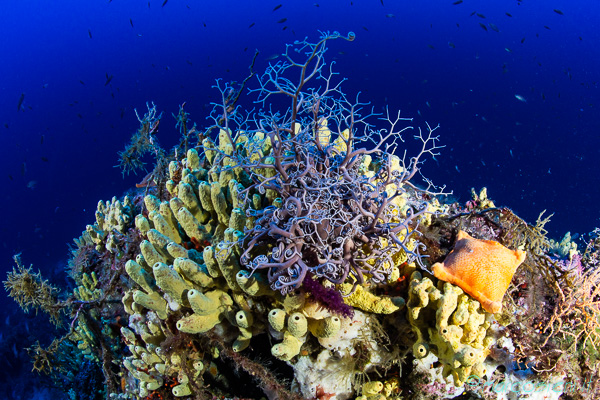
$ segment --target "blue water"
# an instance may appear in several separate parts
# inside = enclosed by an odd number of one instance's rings
[[[424,163],[423,173],[463,202],[470,197],[470,188],[486,187],[496,204],[507,206],[531,223],[543,209],[555,214],[547,227],[552,237],[559,238],[567,231],[583,234],[600,225],[599,131],[600,35],[597,28],[600,3],[593,1],[512,1],[468,0],[455,6],[451,0],[436,1],[286,1],[274,12],[280,1],[192,1],[170,0],[162,7],[162,1],[24,1],[4,1],[0,7],[0,212],[0,276],[12,268],[12,254],[22,252],[25,265],[32,264],[58,285],[68,283],[62,271],[68,256],[68,243],[92,222],[98,200],[119,196],[144,176],[123,176],[116,166],[118,153],[138,126],[134,110],[145,111],[145,103],[152,100],[164,114],[159,138],[166,147],[177,141],[172,115],[184,101],[191,117],[201,128],[218,93],[211,88],[216,78],[240,81],[246,76],[255,49],[260,50],[256,70],[263,71],[269,57],[283,51],[285,44],[307,36],[316,41],[319,30],[355,31],[355,42],[332,41],[327,56],[345,81],[342,89],[352,98],[360,91],[362,100],[371,102],[376,112],[402,110],[402,116],[415,118],[415,125],[440,124],[441,143],[446,146],[439,156]],[[0,378],[0,387],[13,388],[7,382],[30,369],[23,351],[6,340],[21,331],[20,344],[30,346],[35,340],[18,321],[26,319],[3,295],[0,348],[14,366]],[[251,105],[251,98],[244,98],[242,104]]]

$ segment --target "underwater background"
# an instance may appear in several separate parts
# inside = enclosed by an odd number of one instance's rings
[[[470,190],[485,187],[496,203],[507,207],[532,224],[543,210],[554,216],[546,226],[550,237],[559,240],[567,231],[582,236],[599,226],[600,168],[600,118],[598,113],[600,64],[598,20],[600,3],[593,1],[499,1],[470,0],[394,1],[388,0],[316,1],[59,1],[4,1],[0,7],[0,156],[0,267],[3,276],[14,267],[13,256],[19,252],[26,267],[31,264],[55,285],[73,286],[64,273],[72,242],[93,220],[98,201],[120,196],[146,175],[122,175],[117,156],[139,125],[134,109],[143,114],[149,101],[164,113],[160,141],[167,149],[179,140],[173,116],[183,102],[193,121],[201,128],[220,93],[212,88],[217,78],[239,82],[246,77],[256,49],[260,52],[254,68],[259,71],[277,60],[288,42],[317,38],[320,31],[355,32],[356,40],[331,42],[327,55],[344,82],[343,90],[351,99],[360,91],[360,100],[371,103],[375,112],[401,109],[403,117],[413,117],[415,125],[440,124],[442,154],[425,162],[422,173],[462,202],[470,199]],[[39,389],[24,347],[31,346],[47,326],[22,312],[12,300],[2,295],[0,313],[0,398],[51,398],[52,392]],[[252,108],[252,97],[243,95],[239,104]]]

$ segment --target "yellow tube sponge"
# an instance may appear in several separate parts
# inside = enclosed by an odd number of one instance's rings
[[[170,256],[175,259],[178,258],[188,258],[189,254],[187,249],[186,249],[182,246],[174,242],[170,242],[167,246],[167,251]]]
[[[144,259],[149,265],[153,265],[157,263],[166,263],[167,259],[161,255],[149,240],[145,240],[140,243],[140,250],[142,255]]]
[[[188,299],[191,306],[195,313],[199,315],[206,315],[221,311],[224,307],[233,306],[233,301],[227,293],[221,290],[217,289],[209,292],[203,293],[198,290],[193,289],[188,292]]]
[[[176,216],[179,223],[187,235],[188,237],[197,239],[197,240],[201,241],[210,239],[210,236],[206,229],[192,214],[187,208],[181,207],[177,212]]]
[[[153,272],[158,286],[167,294],[180,305],[187,305],[187,297],[186,295],[188,290],[193,289],[190,285],[186,283],[176,271],[164,263],[156,263],[153,267]]]
[[[203,251],[203,258],[210,276],[216,278],[221,276],[221,272],[215,255],[215,251],[213,246],[206,246]]]
[[[156,290],[156,285],[153,276],[143,269],[142,266],[133,260],[128,260],[125,265],[126,271],[133,281],[137,283],[141,287],[148,293],[152,292]]]
[[[196,196],[192,187],[190,184],[184,182],[180,182],[178,189],[178,197],[182,200],[186,207],[192,214],[197,219],[202,223],[206,223],[210,216],[202,207],[199,200]]]
[[[211,313],[213,314],[203,315],[193,314],[187,317],[183,318],[178,321],[176,325],[178,330],[182,332],[195,334],[198,333],[205,333],[211,329],[220,322],[223,318],[222,313]]]
[[[244,310],[241,310],[236,313],[235,319],[238,327],[249,329],[252,326],[254,321],[252,313],[249,312]]]
[[[166,236],[173,241],[180,241],[181,239],[179,235],[173,227],[169,223],[160,212],[155,210],[149,213],[149,219],[151,220],[154,227],[157,231]]]
[[[154,310],[160,319],[166,319],[168,315],[167,314],[167,304],[165,300],[156,292],[152,292],[149,294],[143,292],[139,290],[135,290],[133,294],[133,300],[138,304],[148,309]]]
[[[166,261],[172,261],[173,257],[168,253],[167,248],[168,244],[171,243],[171,239],[157,230],[156,229],[152,229],[147,232],[148,239],[155,249],[162,255]]]
[[[240,270],[236,275],[236,280],[241,289],[247,294],[251,296],[261,296],[266,294],[272,292],[267,282],[263,280],[261,276],[257,274],[251,275],[249,271],[244,270]]]
[[[284,334],[284,340],[280,343],[274,345],[271,349],[272,355],[284,361],[288,361],[297,355],[298,355],[303,342],[298,338],[289,332],[287,330]]]
[[[286,317],[286,312],[282,309],[272,309],[268,315],[268,320],[272,328],[280,333],[284,329],[285,325]]]
[[[417,337],[417,341],[413,346],[413,352],[416,358],[422,358],[430,352],[437,356],[443,367],[442,376],[452,375],[456,386],[462,386],[467,378],[475,372],[481,377],[487,373],[484,363],[493,342],[493,337],[486,334],[490,324],[487,319],[491,314],[481,311],[479,302],[469,298],[459,287],[446,282],[440,281],[436,287],[430,279],[422,276],[420,272],[413,272],[409,287],[408,320]]]
[[[358,285],[353,293],[343,298],[345,303],[351,306],[368,312],[380,314],[390,314],[398,310],[404,306],[405,302],[403,298],[399,297],[385,297],[377,296],[367,291],[360,285]],[[352,286],[349,282],[342,285],[342,293],[345,295],[350,293]]]
[[[202,287],[208,287],[212,285],[214,281],[208,274],[206,270],[200,265],[190,259],[182,257],[179,257],[174,260],[173,266],[175,270],[185,278],[192,282],[201,286]]]
[[[310,320],[308,326],[309,330],[315,337],[320,338],[328,338],[333,336],[339,332],[341,325],[341,321],[339,317],[335,316],[329,316],[323,319]]]
[[[302,337],[307,333],[308,327],[308,323],[306,317],[302,313],[298,312],[293,312],[289,317],[287,326],[288,332],[297,337]]]
[[[216,251],[215,254],[221,274],[226,280],[228,285],[234,292],[238,292],[241,290],[236,279],[236,275],[240,270],[239,262],[230,245],[225,244],[224,242],[220,242],[216,247]]]
[[[212,182],[210,185],[211,195],[211,199],[214,209],[217,214],[218,219],[221,224],[228,226],[229,224],[229,217],[228,206],[223,192],[221,186],[219,182]]]

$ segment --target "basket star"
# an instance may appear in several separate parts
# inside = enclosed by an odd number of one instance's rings
[[[457,240],[453,249],[442,263],[436,263],[431,267],[436,278],[457,285],[473,298],[480,302],[484,310],[491,313],[496,313],[501,310],[503,297],[517,268],[526,259],[526,252],[519,250],[511,250],[496,241],[475,239],[461,229],[457,236]]]

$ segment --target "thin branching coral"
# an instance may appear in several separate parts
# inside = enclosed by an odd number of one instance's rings
[[[263,104],[272,96],[281,94],[288,97],[293,104],[284,114],[265,110],[245,120],[238,112],[227,107],[228,86],[217,85],[223,96],[223,104],[217,104],[213,119],[230,144],[230,150],[206,149],[218,153],[216,163],[232,169],[243,169],[251,182],[240,194],[243,203],[250,206],[245,213],[255,222],[246,233],[241,263],[252,271],[267,270],[272,289],[287,293],[300,287],[308,271],[337,285],[348,281],[355,286],[365,283],[367,278],[374,283],[383,283],[388,279],[395,264],[392,256],[400,252],[407,254],[408,262],[419,259],[420,243],[410,243],[422,216],[428,212],[428,199],[442,193],[429,180],[425,189],[419,188],[411,181],[418,175],[424,156],[435,156],[439,148],[436,127],[419,130],[415,137],[423,144],[417,156],[400,158],[393,155],[404,135],[414,127],[404,125],[409,119],[387,113],[383,119],[389,124],[389,129],[375,130],[367,119],[375,115],[372,111],[360,115],[367,104],[349,100],[334,80],[335,75],[323,60],[327,42],[343,36],[325,33],[317,43],[301,41],[287,47],[283,61],[270,66],[259,79],[258,102]],[[230,134],[233,127],[255,140],[258,135],[265,138],[257,147],[238,146],[241,137]],[[264,195],[279,204],[259,208],[254,204],[252,193]],[[305,55],[305,62],[295,62],[293,52]],[[302,78],[296,83],[287,76],[298,71]],[[321,87],[307,85],[312,79],[322,83]],[[259,127],[249,130],[250,122]]]
[[[57,299],[58,289],[53,286],[43,279],[40,272],[36,273],[31,273],[31,267],[27,268],[22,265],[20,254],[14,255],[14,260],[17,265],[15,269],[13,266],[13,271],[8,273],[7,279],[4,283],[5,290],[8,290],[8,295],[14,299],[25,312],[29,312],[32,308],[36,313],[40,310],[46,313],[54,324],[60,324],[60,313],[62,308],[59,304]]]

